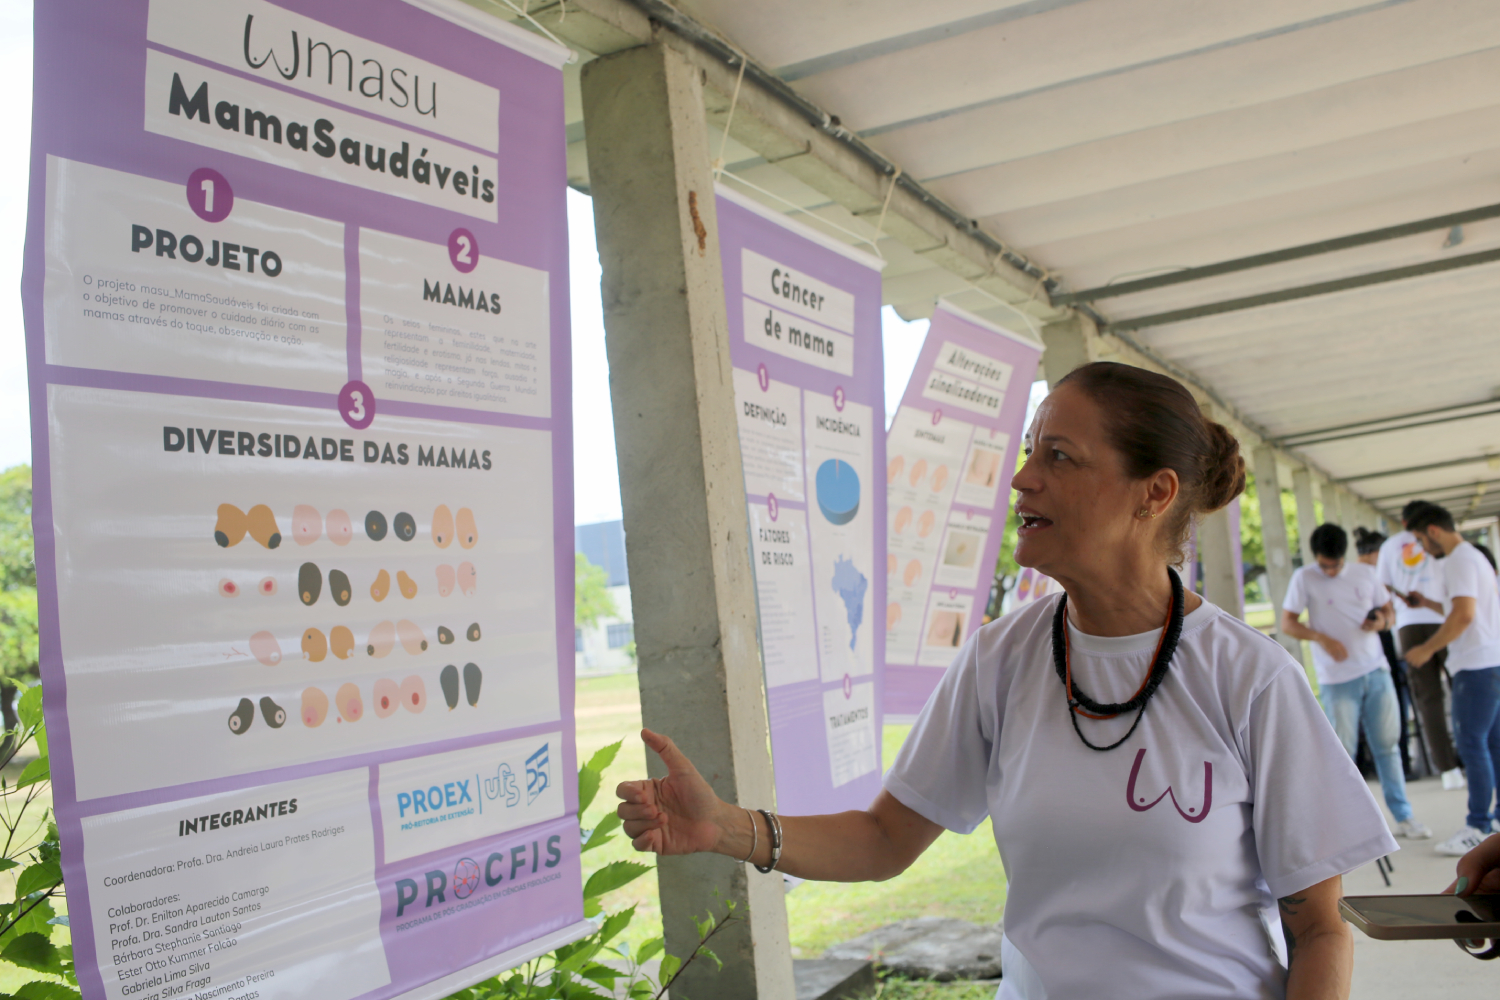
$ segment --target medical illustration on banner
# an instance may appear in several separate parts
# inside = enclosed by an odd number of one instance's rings
[[[58,1],[37,6],[35,120],[24,288],[31,358],[41,664],[76,970],[85,995],[112,998],[241,995],[375,1000],[450,992],[594,930],[583,918],[572,714],[572,502],[561,49],[505,23],[422,2]]]
[[[863,808],[877,787],[879,717],[876,693],[883,660],[878,609],[883,602],[880,571],[885,499],[874,476],[882,456],[878,262],[814,233],[722,188],[718,204],[739,429],[772,729],[780,806],[789,812],[800,802],[825,812],[832,800]]]
[[[1009,499],[1027,396],[1041,346],[947,303],[938,304],[920,357],[887,435],[886,479],[888,521],[885,710],[895,717],[915,717],[939,678],[986,611]]]

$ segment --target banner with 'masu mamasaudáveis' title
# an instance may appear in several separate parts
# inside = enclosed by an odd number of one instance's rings
[[[883,656],[878,610],[884,604],[884,494],[874,476],[884,461],[880,262],[721,186],[717,204],[731,351],[776,778],[777,808],[788,813],[819,813],[867,807],[879,791]]]
[[[77,972],[86,997],[139,1000],[185,996],[364,998],[439,997],[583,934],[572,717],[572,482],[561,48],[449,0],[52,0],[37,5],[31,187],[23,291],[31,387],[42,673]]]
[[[889,523],[887,567],[889,599],[884,612],[886,631],[886,713],[908,719],[918,714],[961,645],[980,623],[987,603],[1006,520],[1011,478],[1017,463],[1030,388],[1040,359],[1041,346],[945,302],[938,303],[922,350],[888,434],[887,488]]]

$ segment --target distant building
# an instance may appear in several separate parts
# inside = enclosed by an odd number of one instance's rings
[[[634,669],[635,665],[629,651],[634,640],[631,597],[626,563],[623,521],[613,521],[575,526],[575,551],[606,572],[609,590],[620,616],[603,618],[590,629],[575,628],[575,668],[579,674],[608,673]]]

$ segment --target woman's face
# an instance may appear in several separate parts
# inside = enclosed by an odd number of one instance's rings
[[[1140,548],[1136,555],[1146,555],[1155,545],[1159,518],[1141,518],[1138,513],[1144,506],[1160,515],[1176,496],[1176,477],[1168,470],[1145,480],[1133,480],[1125,474],[1122,457],[1106,440],[1102,412],[1091,398],[1066,384],[1050,394],[1037,411],[1026,440],[1027,459],[1011,482],[1019,495],[1015,505],[1021,519],[1016,561],[1064,581],[1087,573],[1087,567],[1115,561],[1125,547]]]

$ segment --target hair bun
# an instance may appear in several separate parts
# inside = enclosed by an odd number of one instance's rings
[[[1226,506],[1244,491],[1246,484],[1246,466],[1240,451],[1239,443],[1232,433],[1223,425],[1213,421],[1206,421],[1210,442],[1210,449],[1205,458],[1201,513],[1210,513]]]

